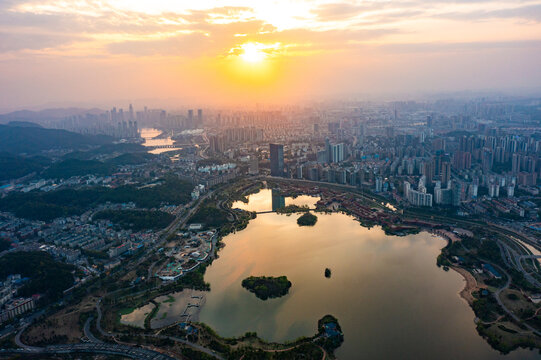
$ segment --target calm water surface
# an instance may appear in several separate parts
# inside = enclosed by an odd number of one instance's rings
[[[151,147],[156,146],[169,145],[173,145],[174,141],[169,136],[161,138],[156,138],[162,134],[162,131],[154,128],[141,128],[141,137],[145,141],[141,144],[144,146]],[[156,148],[158,149],[153,149],[148,152],[154,154],[159,154],[164,152],[173,151],[181,148]]]
[[[271,213],[258,215],[244,230],[228,236],[224,239],[226,246],[220,251],[218,260],[208,267],[205,276],[212,289],[200,314],[200,321],[205,322],[224,336],[238,336],[250,330],[271,341],[285,341],[316,333],[317,320],[326,314],[333,314],[338,318],[345,335],[345,341],[336,354],[339,359],[538,359],[538,353],[524,350],[516,351],[507,356],[500,356],[476,333],[473,312],[457,293],[465,286],[462,277],[453,271],[446,272],[436,267],[436,258],[446,241],[425,233],[402,237],[388,236],[378,227],[370,229],[362,227],[353,218],[342,214],[318,215],[318,223],[313,227],[300,227],[296,224],[297,214],[289,216]],[[241,287],[241,281],[249,275],[286,275],[293,284],[288,295],[281,298],[262,301]],[[233,206],[258,211],[269,210],[272,206],[271,191],[264,190],[250,196],[248,204],[237,203]],[[326,266],[332,269],[332,278],[326,279],[323,273]],[[317,199],[304,197],[299,200],[314,204]]]

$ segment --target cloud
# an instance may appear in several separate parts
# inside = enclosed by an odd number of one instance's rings
[[[118,42],[108,44],[107,48],[110,53],[117,54],[128,54],[136,56],[149,56],[156,55],[179,56],[199,56],[208,50],[209,44],[208,38],[203,33],[194,33],[190,34],[178,34],[180,35],[154,40],[141,40]]]
[[[344,3],[334,3],[324,4],[311,11],[316,16],[317,20],[322,21],[338,21],[347,20],[353,18],[357,16],[362,12],[374,10],[383,8],[386,5],[383,3],[368,2],[364,2],[360,4]]]
[[[379,46],[379,48],[389,53],[432,53],[430,54],[450,52],[454,54],[464,52],[480,52],[486,50],[501,50],[524,49],[541,49],[541,40],[526,40],[522,41],[491,41],[459,42],[437,43],[412,43],[392,44]]]
[[[22,50],[38,50],[56,47],[79,41],[83,41],[88,40],[83,37],[79,36],[48,34],[36,34],[10,33],[0,32],[0,49],[0,53]]]
[[[470,21],[492,19],[511,19],[516,18],[538,22],[541,22],[541,4],[530,4],[528,5],[511,8],[492,10],[457,12],[443,13],[435,17],[455,20]]]
[[[520,2],[503,2],[510,8],[490,10],[488,4],[483,11],[478,5],[486,0],[430,0],[426,1],[412,0],[397,1],[329,2],[317,6],[308,12],[311,16],[293,16],[295,22],[284,31],[278,31],[271,19],[264,20],[256,18],[258,2],[248,6],[226,6],[203,9],[177,8],[157,13],[146,13],[135,7],[119,7],[108,1],[83,0],[73,3],[52,0],[39,2],[29,1],[0,0],[0,29],[6,38],[0,50],[47,48],[89,38],[101,43],[106,52],[149,56],[154,54],[192,56],[221,55],[240,41],[235,34],[244,34],[244,40],[279,42],[320,50],[327,48],[347,48],[364,41],[378,39],[387,35],[416,32],[420,37],[424,34],[410,20],[449,19],[466,22],[496,18],[521,18],[533,21],[541,20],[541,4],[530,4],[516,7]],[[448,12],[448,4],[457,4],[460,11]],[[428,25],[425,30],[430,37],[434,34]],[[311,6],[311,1],[306,1],[306,7]],[[35,39],[31,39],[33,32]]]
[[[428,84],[455,89],[473,84],[503,85],[510,84],[539,84],[541,74],[537,63],[541,50],[541,0],[335,0],[283,0],[263,1],[235,0],[235,6],[215,6],[229,2],[152,0],[0,0],[0,83],[6,84],[0,98],[3,103],[26,101],[32,95],[34,99],[63,100],[83,96],[100,98],[129,97],[135,94],[163,96],[191,94],[196,91],[212,100],[211,89],[217,94],[229,94],[234,86],[238,95],[253,95],[234,76],[225,74],[232,63],[226,60],[247,42],[258,42],[265,46],[275,46],[268,50],[273,78],[277,78],[274,92],[286,98],[293,92],[319,91],[323,94],[333,88],[356,89],[362,86],[381,90],[384,86],[409,89]],[[444,62],[451,70],[441,72]]]
[[[156,39],[145,39],[139,40],[114,42],[107,45],[107,50],[112,53],[117,54],[121,53],[139,56],[147,56],[156,55],[189,57],[222,55],[227,54],[230,49],[236,45],[239,41],[235,34],[248,34],[252,35],[257,34],[264,30],[267,31],[274,31],[274,28],[259,20],[253,20],[221,24],[212,24],[205,22],[193,24],[189,27],[191,32],[187,33],[179,32]]]

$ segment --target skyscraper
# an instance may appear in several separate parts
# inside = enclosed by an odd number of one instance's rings
[[[337,144],[331,145],[331,162],[336,163],[340,162],[344,160],[344,143],[339,143],[341,144]]]
[[[516,153],[512,155],[512,172],[513,174],[517,174],[520,172],[521,168],[521,155]]]
[[[187,127],[189,128],[193,128],[194,125],[193,120],[193,109],[189,109],[188,112]]]
[[[195,127],[202,127],[203,123],[203,116],[202,109],[198,109],[197,112],[197,126]]]
[[[451,163],[448,161],[443,161],[441,164],[441,182],[443,187],[446,187],[451,177]]]
[[[279,144],[270,144],[270,162],[271,176],[284,176],[284,164],[283,145]]]
[[[330,162],[332,161],[332,157],[331,146],[329,138],[326,138],[325,141],[325,146],[326,158],[325,162]]]
[[[381,176],[377,176],[375,182],[375,192],[379,192],[378,193],[382,191],[383,181],[382,177]]]

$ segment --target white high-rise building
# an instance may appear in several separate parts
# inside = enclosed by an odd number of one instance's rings
[[[383,181],[382,177],[378,176],[375,180],[375,191],[377,192],[381,192],[382,190],[383,185]]]
[[[331,162],[336,163],[340,162],[344,160],[344,144],[342,143],[338,143],[340,144],[335,144],[331,145]]]
[[[404,181],[403,194],[405,199],[408,199],[409,193],[411,189],[411,185],[408,181]]]

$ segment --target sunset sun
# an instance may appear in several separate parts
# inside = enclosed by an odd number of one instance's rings
[[[260,62],[265,59],[267,55],[262,45],[257,43],[249,43],[241,45],[242,52],[240,55],[243,60],[250,63],[256,63]]]

